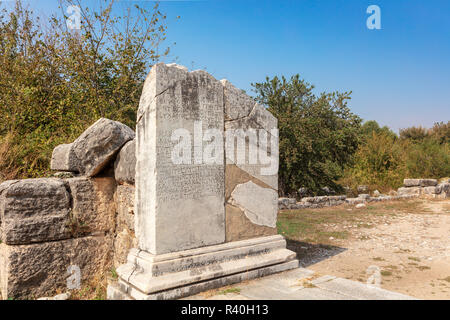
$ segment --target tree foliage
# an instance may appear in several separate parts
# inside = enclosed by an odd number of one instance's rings
[[[403,178],[433,178],[437,179],[450,176],[450,153],[449,132],[450,122],[446,123],[436,123],[431,130],[419,127],[413,127],[400,130],[400,139],[392,131],[376,129],[363,131],[363,137],[360,145],[351,162],[346,168],[344,176],[339,182],[355,189],[360,184],[365,184],[370,186],[372,190],[377,189],[381,191],[386,191],[400,187],[403,183]],[[364,124],[362,128],[380,128],[375,121],[370,121],[368,125]]]
[[[55,145],[72,141],[88,126],[99,117],[107,117],[134,126],[136,111],[145,76],[150,66],[161,57],[168,54],[168,48],[161,52],[157,51],[166,37],[166,16],[159,11],[158,4],[148,9],[129,3],[125,15],[117,16],[113,14],[114,0],[99,1],[96,10],[85,7],[77,0],[61,1],[60,7],[63,14],[56,13],[47,21],[42,21],[17,0],[13,8],[2,8],[0,16],[0,119],[0,178],[32,177],[44,174],[48,171],[51,153]],[[71,30],[67,28],[64,10],[70,5],[78,5],[81,10],[81,30]]]
[[[295,75],[288,80],[284,77],[266,78],[266,82],[253,84],[254,89],[257,94],[256,100],[260,103],[268,106],[268,110],[278,119],[279,133],[280,164],[279,173],[279,190],[282,195],[294,195],[300,187],[305,187],[314,193],[320,193],[322,187],[339,188],[335,181],[342,175],[342,170],[358,147],[360,125],[361,119],[350,111],[347,105],[351,93],[322,93],[318,96],[313,94],[313,86],[300,79],[300,75]]]

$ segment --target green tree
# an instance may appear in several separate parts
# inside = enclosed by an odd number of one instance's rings
[[[284,77],[271,79],[267,78],[265,82],[252,84],[257,95],[256,100],[260,103],[267,106],[269,111],[278,119],[279,133],[280,164],[279,173],[279,190],[282,195],[294,195],[300,187],[305,187],[317,194],[321,192],[321,188],[328,187],[335,189],[340,189],[336,182],[341,175],[344,167],[358,147],[358,143],[361,120],[357,115],[351,113],[347,105],[351,93],[322,93],[318,96],[313,94],[313,86],[307,83],[297,74],[288,80]]]
[[[368,138],[371,138],[373,133],[379,134],[384,133],[385,133],[390,136],[394,139],[398,137],[397,136],[390,128],[386,126],[380,127],[378,123],[374,120],[371,120],[364,122],[361,128],[362,139],[364,140]]]
[[[404,140],[408,140],[412,142],[422,142],[428,135],[428,133],[426,129],[422,127],[408,127],[410,128],[400,129],[400,139]]]
[[[358,184],[369,185],[371,189],[376,189],[384,191],[401,186],[403,180],[406,176],[406,160],[409,148],[408,142],[402,141],[393,136],[388,131],[372,131],[372,133],[361,142],[351,164],[346,168],[344,178],[340,181],[355,190]]]
[[[47,21],[42,21],[17,0],[12,8],[3,8],[0,15],[0,130],[0,179],[41,176],[49,171],[49,160],[53,149],[57,144],[71,142],[88,126],[101,116],[123,122],[134,128],[135,116],[144,79],[151,65],[163,56],[168,54],[168,49],[159,50],[166,37],[166,16],[159,11],[158,3],[149,9],[128,3],[125,15],[117,16],[113,14],[114,0],[103,0],[98,2],[95,10],[85,7],[77,0],[61,1],[62,12],[70,5],[77,5],[81,10],[81,30],[68,30],[65,15],[56,13]]]

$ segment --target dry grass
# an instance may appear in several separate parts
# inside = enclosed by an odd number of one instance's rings
[[[351,237],[351,231],[360,228],[372,228],[378,224],[383,223],[386,219],[395,217],[399,214],[407,213],[412,214],[434,214],[432,210],[421,206],[423,200],[417,199],[411,199],[413,200],[371,203],[364,208],[356,210],[354,206],[344,205],[333,207],[314,209],[288,210],[282,210],[278,216],[278,233],[291,240],[301,241],[318,244],[331,244],[332,240],[347,239]]]
[[[80,289],[74,290],[70,292],[70,300],[106,300],[106,290],[108,282],[110,275],[100,275],[95,278],[82,286]]]

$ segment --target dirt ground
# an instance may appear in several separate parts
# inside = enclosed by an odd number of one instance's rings
[[[332,275],[366,283],[379,284],[382,288],[406,294],[423,299],[450,299],[450,200],[433,200],[415,199],[415,200],[380,203],[371,203],[364,208],[358,210],[353,206],[345,206],[308,210],[293,210],[280,212],[278,230],[288,239],[288,248],[297,252],[301,265],[322,274]]]

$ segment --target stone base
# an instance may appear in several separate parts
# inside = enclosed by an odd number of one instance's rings
[[[295,260],[296,253],[286,249],[286,242],[282,236],[277,235],[233,242],[160,255],[154,255],[133,248],[128,255],[128,262],[117,269],[119,279],[117,283],[108,285],[108,299],[130,299],[147,300],[176,299],[196,294],[203,291],[296,268],[298,267],[298,260]]]

